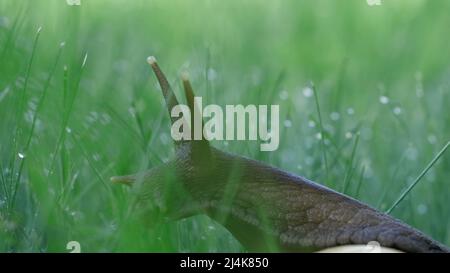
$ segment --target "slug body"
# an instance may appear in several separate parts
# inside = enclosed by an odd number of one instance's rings
[[[301,177],[254,160],[221,151],[209,145],[208,141],[187,141],[176,143],[176,158],[146,172],[135,175],[111,178],[113,182],[132,184],[137,208],[158,207],[165,215],[175,220],[203,213],[225,226],[244,247],[251,251],[310,252],[345,245],[363,245],[376,240],[381,246],[407,252],[449,252],[449,249],[413,228],[356,200]],[[150,62],[161,85],[169,110],[170,106],[177,103],[168,83],[153,58]],[[189,82],[185,78],[184,85],[190,108],[195,108],[188,97],[193,97]]]

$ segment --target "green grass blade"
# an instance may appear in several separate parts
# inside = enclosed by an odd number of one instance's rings
[[[326,174],[325,184],[327,184],[329,179],[329,169],[325,144],[325,134],[323,126],[321,111],[317,92],[314,84],[312,83],[311,82],[311,87],[313,91],[316,108],[318,115],[319,126],[321,137],[321,142],[322,154],[324,162]]]
[[[390,214],[398,205],[411,191],[418,183],[427,173],[434,165],[440,158],[445,152],[450,145],[450,140],[440,151],[432,160],[421,173],[414,181],[399,197],[393,204],[385,213]]]

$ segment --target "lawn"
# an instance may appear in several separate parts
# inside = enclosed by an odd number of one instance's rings
[[[130,216],[130,189],[110,183],[110,176],[139,172],[173,158],[174,148],[170,133],[170,121],[156,80],[146,60],[149,55],[155,55],[178,96],[182,97],[181,72],[188,71],[196,94],[203,97],[204,104],[280,104],[280,146],[275,152],[260,152],[258,141],[213,141],[215,147],[265,162],[310,179],[360,200],[382,211],[387,211],[410,185],[419,181],[389,213],[446,245],[450,245],[450,151],[444,153],[430,169],[426,167],[450,140],[450,38],[448,34],[450,2],[445,0],[412,0],[382,1],[380,6],[369,6],[365,0],[334,1],[330,0],[250,1],[175,0],[169,1],[82,0],[80,6],[72,6],[61,0],[0,0],[0,252],[70,252],[65,248],[70,241],[80,242],[82,252],[240,252],[246,250],[222,226],[201,215],[174,222],[149,219],[150,227]]]

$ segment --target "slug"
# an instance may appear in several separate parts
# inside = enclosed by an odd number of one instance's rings
[[[344,251],[351,252],[352,246],[360,247],[374,241],[380,245],[383,251],[418,252],[450,252],[449,248],[430,238],[421,232],[392,217],[354,199],[302,177],[245,157],[225,152],[215,148],[206,140],[175,141],[176,150],[174,159],[144,172],[133,175],[111,177],[112,182],[130,185],[135,198],[134,207],[143,211],[157,209],[169,219],[176,220],[199,214],[205,214],[224,226],[248,251],[257,252],[277,251],[284,252]],[[160,85],[169,114],[178,101],[167,80],[153,56],[146,59],[153,70]],[[195,110],[193,98],[194,93],[187,77],[183,77],[184,90],[191,113]]]

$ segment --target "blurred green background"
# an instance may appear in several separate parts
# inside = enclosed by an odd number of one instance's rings
[[[158,222],[150,229],[127,218],[130,194],[127,188],[109,184],[109,176],[138,172],[174,157],[169,120],[155,79],[146,62],[147,55],[155,55],[180,98],[180,71],[189,70],[196,93],[203,96],[205,104],[279,104],[281,109],[281,142],[277,152],[259,153],[259,144],[253,141],[214,142],[216,147],[263,161],[319,182],[382,210],[388,209],[433,157],[450,139],[450,52],[449,48],[450,2],[445,0],[388,0],[377,6],[370,6],[363,0],[244,1],[180,0],[168,1],[82,0],[80,6],[70,6],[63,0],[0,0],[0,251],[41,252],[67,252],[66,243],[73,240],[80,242],[82,252],[171,251],[245,251],[238,242],[223,228],[205,216],[198,216],[176,222]],[[446,244],[450,245],[450,156],[447,152],[391,214]],[[318,112],[310,85],[312,81],[315,85],[324,131],[321,135]]]

